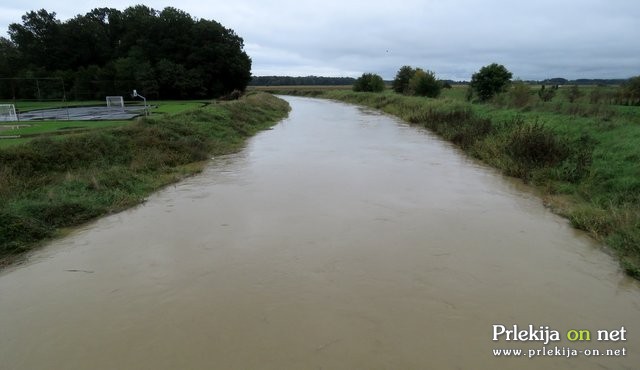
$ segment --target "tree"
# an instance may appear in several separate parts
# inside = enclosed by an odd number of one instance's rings
[[[430,97],[431,98],[435,98],[439,96],[442,88],[441,84],[436,78],[434,72],[428,70],[426,71],[418,68],[409,82],[409,91],[414,95]]]
[[[406,94],[409,89],[409,82],[414,75],[417,70],[410,66],[406,65],[401,67],[397,73],[392,85],[393,90],[397,93]]]
[[[99,95],[122,95],[130,93],[132,86],[147,97],[172,98],[211,98],[225,95],[235,90],[244,90],[251,78],[251,60],[244,50],[243,40],[233,31],[212,20],[196,19],[184,12],[169,6],[160,12],[141,4],[122,10],[106,8],[95,9],[85,15],[79,15],[66,22],[57,21],[55,13],[42,10],[29,12],[22,17],[22,24],[13,23],[9,27],[10,40],[0,39],[0,70],[14,77],[50,77],[59,73],[64,76],[65,87],[77,97]]]
[[[60,53],[63,48],[68,47],[60,39],[60,23],[56,18],[56,12],[49,13],[44,9],[29,12],[22,16],[22,25],[14,23],[9,26],[9,33],[11,40],[17,47],[20,53],[29,61],[40,67],[47,69],[56,69],[60,60]]]
[[[364,73],[361,77],[356,80],[353,86],[353,91],[360,92],[382,92],[385,88],[383,79],[379,75],[370,73]]]
[[[481,101],[486,101],[490,99],[498,93],[505,91],[512,77],[512,73],[507,70],[503,65],[494,63],[483,67],[477,72],[473,74],[470,85],[473,90],[478,96]]]
[[[18,51],[15,45],[9,40],[3,37],[0,37],[0,71],[7,76],[2,76],[4,77],[13,76],[18,67],[19,63],[18,61],[19,59]]]

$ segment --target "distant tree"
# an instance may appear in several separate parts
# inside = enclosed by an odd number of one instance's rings
[[[383,79],[379,75],[370,73],[365,73],[356,80],[353,86],[353,91],[360,92],[382,92],[385,88]]]
[[[579,85],[572,85],[572,86],[565,90],[565,95],[567,99],[570,103],[573,103],[582,96],[584,95],[578,86]]]
[[[416,70],[410,66],[406,65],[401,67],[397,73],[395,79],[393,80],[392,87],[395,92],[403,94],[408,93],[409,86],[409,82],[416,72]]]
[[[435,78],[435,73],[429,70],[425,71],[421,69],[417,69],[412,77],[409,82],[409,92],[413,95],[424,96],[432,98],[435,98],[439,96],[442,88],[441,83]]]
[[[311,76],[300,77],[282,76],[253,76],[249,84],[253,86],[289,86],[312,85],[320,85],[324,86],[335,85],[353,85],[355,78],[347,77],[333,77]]]
[[[568,80],[564,78],[560,78],[556,77],[556,78],[547,79],[541,82],[544,84],[557,85],[564,85],[568,83]]]
[[[513,74],[502,65],[494,63],[483,67],[477,72],[473,74],[470,85],[481,101],[486,101],[492,98],[496,94],[505,91]]]
[[[547,89],[543,84],[538,92],[538,94],[539,98],[544,102],[548,102],[552,100],[555,95],[557,90],[558,90],[558,85],[555,85]]]

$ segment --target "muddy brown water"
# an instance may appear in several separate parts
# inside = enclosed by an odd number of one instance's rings
[[[238,154],[214,159],[204,173],[154,194],[142,206],[92,222],[32,254],[27,262],[0,273],[0,369],[579,369],[637,369],[640,362],[640,284],[622,275],[616,262],[597,244],[546,209],[530,189],[470,159],[429,133],[370,110],[328,101],[287,97],[293,109],[289,117],[272,130],[260,133]],[[553,342],[492,340],[493,325],[546,326],[561,333],[561,340]],[[547,355],[555,346],[560,350],[625,349],[626,356]],[[497,358],[492,350],[510,348],[538,351],[545,347],[546,356]],[[597,341],[596,330],[618,330],[625,327],[625,341]],[[565,336],[570,329],[591,331],[591,341],[571,342]]]

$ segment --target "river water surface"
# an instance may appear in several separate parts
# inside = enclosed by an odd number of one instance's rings
[[[463,156],[456,149],[427,132],[376,112],[336,102],[287,97],[293,109],[288,119],[253,138],[241,153],[214,159],[204,173],[158,192],[139,207],[100,219],[32,254],[27,262],[0,273],[0,369],[592,369],[637,369],[640,361],[640,285],[622,275],[615,261],[598,245],[546,209],[527,187]],[[561,340],[551,343],[492,341],[493,324],[544,327],[560,332]],[[518,348],[537,351],[543,348],[560,350],[625,349],[626,356],[554,356],[498,358],[493,349]],[[618,330],[625,327],[625,341],[597,341],[596,330]],[[591,341],[571,342],[565,336],[570,329],[591,331]]]

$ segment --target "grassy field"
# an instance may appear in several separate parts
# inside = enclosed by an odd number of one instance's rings
[[[46,120],[44,121],[12,122],[0,123],[0,148],[18,145],[28,141],[39,136],[54,136],[76,134],[84,131],[114,127],[130,124],[133,120],[102,120],[100,121]],[[205,101],[153,101],[150,112],[152,116],[159,116],[171,114],[177,114],[186,111],[203,107],[211,102]],[[104,102],[96,102],[74,102],[64,103],[56,102],[28,102],[21,104],[17,104],[22,111],[56,108],[61,108],[75,106],[99,106],[104,105]]]
[[[252,93],[237,101],[213,103],[195,108],[189,104],[168,106],[165,114],[138,119],[127,124],[69,135],[37,137],[21,145],[0,149],[0,265],[9,263],[18,256],[36,246],[43,240],[57,235],[61,229],[79,224],[105,214],[118,211],[142,201],[147,195],[163,186],[199,171],[210,157],[239,150],[249,136],[272,125],[287,115],[289,108],[287,102],[264,93]]]
[[[469,154],[501,170],[507,175],[518,177],[540,189],[546,204],[556,212],[568,218],[574,227],[587,231],[595,238],[604,242],[618,256],[622,266],[628,274],[640,279],[640,107],[622,106],[609,104],[603,99],[593,99],[592,91],[601,96],[604,90],[615,88],[581,87],[581,97],[571,103],[561,88],[554,99],[548,102],[541,101],[536,94],[538,87],[531,87],[525,104],[507,92],[487,104],[473,104],[465,100],[466,87],[457,86],[445,90],[440,98],[432,99],[399,95],[389,91],[378,93],[357,93],[347,90],[326,90],[280,89],[278,93],[328,98],[371,107],[399,117],[408,122],[426,127],[444,138],[453,142]]]
[[[70,107],[99,106],[105,106],[105,101],[68,101],[64,102],[60,101],[0,101],[0,104],[14,104],[17,111],[24,112],[43,109],[65,108]],[[159,101],[148,101],[152,112],[161,113],[177,113],[189,109],[203,106],[209,104],[210,101],[201,100],[187,101],[161,100]],[[130,105],[139,106],[144,103],[138,100],[136,101],[125,101],[125,107]]]

